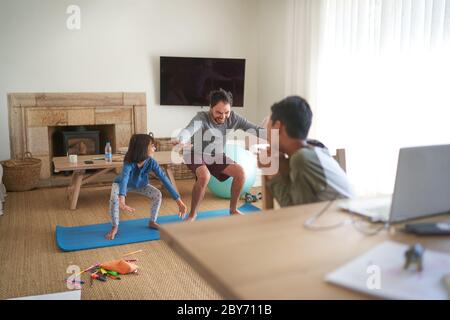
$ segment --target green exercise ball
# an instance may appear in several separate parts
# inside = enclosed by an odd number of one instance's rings
[[[256,177],[257,165],[256,158],[252,153],[240,146],[235,144],[227,144],[224,151],[227,157],[231,159],[242,167],[245,173],[245,180],[243,188],[241,195],[249,191],[252,186],[254,185]],[[233,178],[231,177],[221,183],[215,176],[211,176],[208,186],[209,190],[218,197],[222,198],[231,199],[231,187]]]

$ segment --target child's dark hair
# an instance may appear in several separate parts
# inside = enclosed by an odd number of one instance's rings
[[[220,102],[222,102],[226,104],[229,103],[231,107],[232,105],[233,100],[232,93],[228,92],[221,88],[221,89],[213,91],[210,92],[210,106],[211,108],[218,104]]]
[[[148,134],[134,134],[130,139],[128,150],[124,158],[124,162],[131,163],[136,163],[144,161],[148,158],[148,148],[150,144],[155,144],[155,139],[152,132]]]
[[[312,121],[312,112],[307,101],[299,96],[290,96],[275,104],[271,108],[272,113],[271,118],[272,122],[280,121],[284,125],[285,125],[288,136],[292,138],[306,140]]]

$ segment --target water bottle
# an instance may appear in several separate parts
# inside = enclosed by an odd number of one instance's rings
[[[112,161],[112,149],[110,143],[111,142],[107,142],[105,148],[105,160],[107,163],[111,163]]]

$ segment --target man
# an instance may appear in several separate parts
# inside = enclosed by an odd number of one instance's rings
[[[240,129],[246,131],[250,131],[256,135],[259,130],[263,130],[263,128],[251,123],[241,116],[231,110],[232,100],[232,94],[221,89],[210,93],[210,108],[208,112],[203,111],[199,112],[190,122],[186,128],[180,133],[175,144],[187,145],[189,141],[193,148],[184,148],[184,159],[185,163],[196,176],[196,181],[193,187],[192,194],[191,209],[189,215],[188,221],[192,221],[196,219],[199,205],[204,196],[211,174],[220,181],[224,181],[231,177],[233,178],[231,189],[230,210],[231,215],[243,214],[237,208],[238,200],[245,181],[245,173],[242,167],[229,158],[225,156],[224,149],[226,142],[226,135],[232,131]]]
[[[280,169],[278,174],[268,178],[268,187],[274,197],[282,207],[343,198],[353,197],[352,191],[346,174],[325,148],[317,142],[308,143],[307,137],[312,121],[312,112],[307,101],[298,96],[291,96],[271,106],[271,114],[267,129],[272,154],[279,151],[280,161]],[[273,129],[278,130],[279,138],[278,142],[271,140],[271,134]]]

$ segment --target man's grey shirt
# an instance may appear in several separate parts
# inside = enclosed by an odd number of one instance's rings
[[[210,117],[210,113],[206,111],[199,111],[186,127],[182,130],[178,136],[178,140],[183,143],[188,142],[190,138],[195,153],[212,154],[223,152],[226,142],[226,135],[236,130],[240,129],[245,131],[250,130],[252,134],[261,136],[263,128],[250,122],[245,118],[233,111],[230,112],[230,115],[223,124],[218,124]]]

